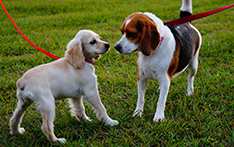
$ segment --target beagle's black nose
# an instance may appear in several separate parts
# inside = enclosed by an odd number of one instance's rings
[[[115,44],[115,48],[118,52],[119,51],[123,48],[118,44],[116,46]]]
[[[109,49],[110,45],[109,44],[105,44],[105,48],[108,49]]]

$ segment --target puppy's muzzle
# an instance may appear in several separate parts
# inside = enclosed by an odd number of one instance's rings
[[[105,44],[105,53],[109,50],[110,46],[109,44]]]
[[[110,45],[109,44],[105,44],[105,48],[108,49],[109,49]]]

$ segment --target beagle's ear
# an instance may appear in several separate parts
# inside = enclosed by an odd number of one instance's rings
[[[138,22],[138,29],[141,25],[142,30],[142,34],[141,38],[140,45],[141,50],[144,55],[149,56],[155,51],[159,44],[161,40],[161,39],[160,35],[157,29],[157,27],[153,22],[145,24],[144,22]]]
[[[75,68],[80,69],[84,66],[85,62],[85,58],[83,54],[82,48],[82,44],[80,40],[78,40],[78,41],[74,39],[70,41],[67,46],[67,51],[65,53],[65,58],[67,58],[71,65]]]

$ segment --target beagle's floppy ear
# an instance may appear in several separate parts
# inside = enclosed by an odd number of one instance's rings
[[[65,53],[65,58],[67,58],[71,65],[75,68],[80,69],[84,66],[85,62],[85,58],[83,54],[82,48],[82,44],[80,40],[76,40],[74,39],[70,41],[67,46],[67,51]]]
[[[157,26],[152,22],[148,23],[142,22],[139,21],[137,27],[140,28],[141,26],[142,30],[142,34],[140,42],[140,46],[141,50],[144,55],[149,56],[155,51],[159,44],[161,40],[160,34],[159,33],[157,29]]]

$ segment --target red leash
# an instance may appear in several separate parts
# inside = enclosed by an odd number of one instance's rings
[[[210,11],[194,15],[193,15],[186,17],[181,18],[171,21],[163,23],[166,25],[176,25],[181,24],[183,23],[192,21],[198,19],[214,14],[227,9],[234,6],[234,4],[232,4],[230,5],[225,7]],[[23,37],[26,41],[27,41],[34,47],[40,51],[48,56],[57,60],[58,59],[60,58],[44,50],[37,46],[28,39],[21,31],[17,26],[5,8],[1,0],[0,1],[0,3],[3,9],[8,17],[11,21],[14,26]]]
[[[40,51],[48,56],[57,60],[58,59],[60,58],[42,49],[30,41],[21,31],[17,26],[7,11],[4,6],[1,0],[0,1],[0,3],[3,9],[8,17],[11,21],[14,26],[26,41],[27,41],[34,47]]]
[[[214,14],[227,9],[234,6],[234,4],[231,4],[231,5],[224,7],[214,10],[202,13],[201,13],[194,15],[189,16],[180,18],[175,20],[170,21],[163,23],[166,25],[174,25],[172,26],[176,25],[183,24],[183,23],[192,21],[198,19]]]

